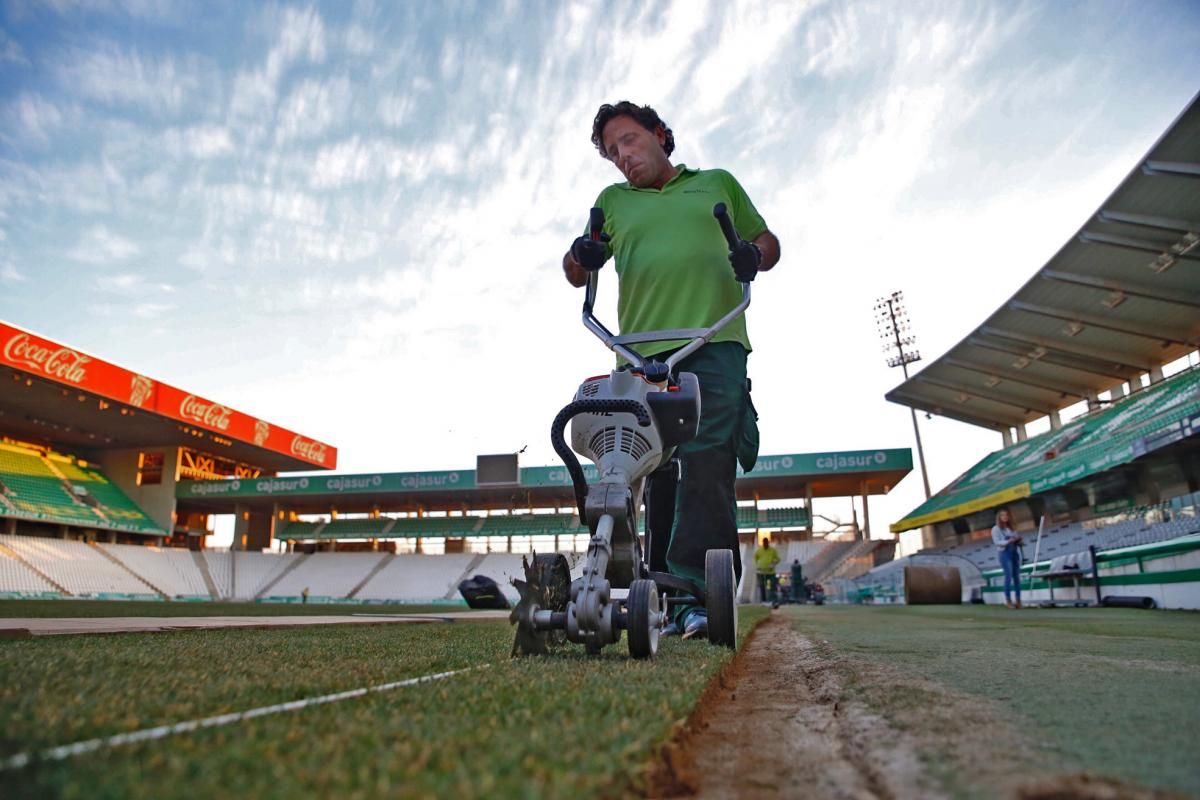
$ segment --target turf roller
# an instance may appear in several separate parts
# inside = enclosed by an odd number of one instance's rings
[[[961,574],[955,566],[905,566],[903,572],[905,602],[909,605],[944,604],[960,605],[962,601],[962,589]]]

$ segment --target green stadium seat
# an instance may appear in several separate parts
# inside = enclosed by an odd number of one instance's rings
[[[1200,413],[1200,369],[1192,368],[1115,402],[1109,407],[1069,421],[1057,430],[1047,432],[990,454],[969,469],[957,480],[907,515],[912,518],[929,514],[1028,483],[1035,493],[1051,479],[1059,474],[1068,475],[1074,480],[1111,469],[1136,458],[1135,444],[1147,435]]]
[[[109,480],[100,469],[92,465],[84,466],[63,457],[51,455],[49,458],[73,486],[82,487],[96,502],[103,517],[120,528],[140,532],[160,534],[164,533],[123,491]]]

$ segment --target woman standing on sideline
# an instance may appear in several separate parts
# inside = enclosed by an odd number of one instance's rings
[[[1012,529],[1011,516],[1007,508],[1000,508],[997,513],[995,524],[992,530],[992,539],[999,551],[998,556],[1004,575],[1004,590],[1006,606],[1010,608],[1021,608],[1020,588],[1021,550],[1022,537]],[[1011,600],[1014,589],[1016,598],[1015,603]]]

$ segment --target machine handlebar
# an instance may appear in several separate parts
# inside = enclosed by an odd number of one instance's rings
[[[590,233],[590,238],[594,241],[600,241],[605,220],[604,210],[598,207],[593,207],[590,211],[589,223]]]
[[[627,345],[657,341],[688,340],[687,344],[667,358],[665,363],[669,369],[708,342],[731,321],[742,314],[750,304],[750,283],[742,282],[742,296],[740,302],[720,319],[707,328],[658,331],[616,336],[596,319],[593,310],[597,289],[599,271],[588,273],[583,310],[583,322],[586,328],[591,331],[610,349],[637,367],[644,367],[645,359]],[[713,209],[713,214],[721,228],[731,251],[739,245],[739,240],[724,203],[717,203]],[[601,239],[605,216],[601,208],[591,208],[589,220],[590,237],[594,240]]]
[[[729,248],[732,252],[739,245],[740,239],[735,230],[724,203],[717,203],[713,209],[713,214],[719,224],[727,242]]]

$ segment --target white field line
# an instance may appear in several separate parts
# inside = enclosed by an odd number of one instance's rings
[[[227,725],[241,721],[281,713],[298,711],[312,706],[336,702],[444,679],[470,671],[486,668],[489,664],[438,673],[279,704],[151,728],[105,737],[86,740],[47,749],[36,754],[38,760],[58,760],[107,748],[164,738],[171,735]],[[35,755],[27,752],[11,756],[0,763],[0,771],[23,768],[32,761]]]

